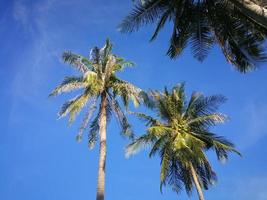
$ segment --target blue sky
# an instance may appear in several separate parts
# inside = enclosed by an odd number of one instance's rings
[[[132,1],[120,0],[115,1],[93,0],[1,0],[0,15],[0,36],[1,40],[0,57],[0,73],[1,81],[0,88],[1,122],[0,145],[0,200],[59,200],[83,200],[95,198],[97,164],[98,160],[98,147],[89,152],[85,141],[78,143],[74,139],[78,130],[79,120],[72,126],[68,128],[66,120],[57,120],[57,112],[62,103],[73,95],[66,95],[52,99],[47,97],[50,91],[67,75],[76,74],[74,70],[62,63],[60,58],[63,51],[68,50],[85,55],[89,55],[89,49],[95,46],[102,46],[107,36],[113,41],[115,53],[136,63],[136,67],[125,71],[121,77],[145,89],[153,88],[161,89],[166,85],[170,87],[179,82],[186,81],[188,97],[192,91],[200,91],[207,95],[222,94],[229,99],[220,109],[231,117],[229,122],[216,128],[217,133],[226,137],[234,142],[243,155],[243,159],[233,154],[228,162],[224,164],[218,163],[211,153],[210,158],[218,175],[218,183],[205,193],[206,199],[227,200],[267,200],[267,174],[266,169],[267,155],[267,97],[266,80],[267,69],[264,65],[258,70],[244,75],[237,72],[224,58],[218,48],[214,48],[202,64],[194,60],[188,49],[178,60],[172,61],[165,55],[169,33],[168,27],[162,32],[156,42],[148,43],[153,27],[144,28],[140,32],[129,35],[122,35],[117,30],[117,25],[130,9]],[[123,150],[129,141],[120,137],[117,124],[112,121],[108,128],[108,141],[106,199],[122,199],[126,200],[147,199],[162,200],[169,199],[189,199],[183,192],[178,196],[166,187],[162,196],[159,191],[159,158],[148,159],[146,150],[126,160]],[[143,132],[143,125],[137,120],[130,117],[137,135]],[[190,199],[196,199],[195,192]]]

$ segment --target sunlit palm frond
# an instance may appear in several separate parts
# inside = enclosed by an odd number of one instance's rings
[[[90,70],[92,70],[91,63],[89,60],[84,57],[80,55],[75,54],[70,51],[65,51],[62,56],[63,61],[70,64],[71,65],[78,70],[84,74],[85,73]]]
[[[122,71],[127,67],[133,67],[134,65],[134,63],[130,61],[128,61],[122,58],[118,57],[116,57],[116,63],[113,68],[114,73],[115,72],[118,71]]]
[[[146,122],[146,126],[152,126],[161,125],[161,123],[156,119],[150,116],[143,113],[137,112],[131,112],[129,113],[134,115],[143,121]]]
[[[210,114],[202,116],[197,117],[188,121],[187,124],[190,125],[194,125],[198,126],[198,125],[202,127],[204,125],[209,126],[213,126],[219,123],[223,123],[227,120],[227,116],[221,113],[213,113],[211,114]]]
[[[49,95],[50,96],[55,96],[65,92],[69,92],[75,90],[83,88],[85,88],[85,85],[83,81],[83,77],[77,77],[71,76],[73,77],[66,77],[61,84],[54,89]]]
[[[91,118],[96,108],[96,99],[92,99],[91,101],[91,105],[90,105],[88,110],[84,117],[83,121],[81,125],[78,133],[76,137],[76,139],[79,143],[81,141],[83,134],[86,129]]]
[[[112,45],[109,39],[107,37],[104,47],[102,47],[99,51],[101,61],[103,66],[106,66],[107,64],[107,62],[109,58],[110,55],[111,57]]]
[[[129,104],[129,100],[132,100],[133,103],[136,107],[140,105],[140,97],[139,95],[141,91],[141,89],[133,85],[128,82],[121,80],[117,79],[112,88],[113,88],[113,93],[116,97],[118,94],[122,98],[124,106],[127,108]]]
[[[58,114],[59,116],[59,118],[65,117],[68,113],[69,115],[69,124],[70,124],[74,121],[76,116],[86,104],[88,100],[89,96],[87,93],[86,93],[77,96],[71,100],[66,102],[62,107]]]
[[[151,145],[154,140],[156,140],[156,137],[150,134],[146,134],[144,135],[143,135],[139,137],[132,142],[128,145],[127,146],[125,152],[125,156],[128,157],[129,157],[135,154],[147,146]]]

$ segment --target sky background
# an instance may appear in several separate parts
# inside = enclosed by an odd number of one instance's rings
[[[218,183],[205,192],[206,199],[226,200],[267,200],[267,147],[267,94],[266,83],[267,67],[262,65],[260,69],[245,75],[238,72],[225,60],[218,47],[212,49],[207,59],[202,63],[195,61],[188,49],[178,60],[170,60],[165,54],[167,50],[170,31],[169,26],[160,34],[158,40],[152,43],[148,42],[154,27],[146,27],[137,33],[125,35],[118,32],[117,26],[131,8],[131,0],[110,1],[96,0],[0,0],[0,79],[0,111],[0,200],[90,200],[95,198],[98,155],[98,146],[90,152],[85,139],[81,144],[76,142],[75,138],[80,122],[80,117],[72,127],[67,127],[67,119],[57,120],[57,113],[62,103],[74,95],[69,94],[54,98],[47,98],[50,91],[66,76],[78,73],[61,61],[61,54],[65,49],[87,56],[91,47],[103,45],[108,36],[114,45],[114,53],[135,62],[137,67],[127,70],[118,76],[144,89],[161,89],[166,85],[170,87],[185,80],[188,97],[194,91],[202,91],[205,95],[224,94],[229,100],[219,109],[230,116],[230,121],[217,127],[215,131],[233,141],[242,153],[243,159],[233,154],[226,164],[218,163],[213,153],[208,155],[218,176]],[[129,141],[120,137],[117,124],[112,120],[108,128],[106,194],[106,199],[141,200],[151,199],[156,200],[189,199],[183,191],[179,196],[166,187],[161,195],[159,191],[159,169],[160,163],[158,158],[149,159],[146,150],[126,160],[123,150]],[[136,135],[144,132],[142,123],[130,116]],[[198,199],[194,192],[190,199]]]

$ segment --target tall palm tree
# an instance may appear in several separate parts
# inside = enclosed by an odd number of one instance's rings
[[[76,76],[66,77],[62,83],[53,90],[50,96],[55,96],[65,92],[70,92],[76,90],[81,90],[81,94],[66,102],[62,107],[59,113],[60,118],[69,115],[69,123],[72,123],[75,119],[76,115],[88,104],[89,105],[77,136],[77,140],[80,141],[86,128],[89,126],[88,144],[90,148],[93,148],[98,139],[100,144],[97,192],[96,200],[104,200],[105,180],[106,152],[106,131],[107,123],[113,113],[114,113],[122,129],[122,134],[131,138],[134,137],[131,128],[118,100],[118,97],[121,97],[124,106],[127,108],[130,100],[132,100],[135,106],[139,106],[139,95],[140,89],[128,82],[120,79],[116,75],[117,71],[122,71],[125,67],[134,65],[132,63],[124,60],[124,59],[112,54],[112,46],[109,40],[107,39],[105,46],[100,49],[96,47],[90,51],[90,59],[73,53],[69,51],[63,53],[63,61],[73,66],[73,67],[81,72],[81,76]],[[93,119],[90,123],[90,120],[98,106],[98,110]]]
[[[226,115],[216,112],[219,104],[225,101],[225,97],[218,95],[206,97],[199,93],[193,93],[188,103],[186,101],[184,88],[184,84],[179,84],[170,91],[165,88],[165,92],[153,91],[148,95],[144,96],[146,104],[155,112],[156,117],[152,117],[142,113],[135,113],[137,116],[146,121],[147,128],[146,133],[135,140],[127,146],[126,153],[127,156],[132,155],[142,148],[147,145],[151,146],[150,157],[158,153],[161,159],[160,184],[160,189],[162,192],[162,186],[168,183],[174,191],[178,192],[184,187],[187,193],[190,194],[194,184],[197,190],[198,194],[200,200],[204,200],[202,188],[207,189],[216,179],[216,175],[211,166],[206,155],[206,150],[214,150],[217,156],[220,161],[227,160],[229,151],[239,154],[234,148],[234,144],[210,131],[210,128],[218,123],[223,123],[226,119]]]
[[[131,13],[124,19],[120,25],[120,30],[127,33],[139,30],[143,25],[152,24],[157,24],[150,41],[154,41],[167,22],[171,22],[173,27],[171,31],[170,45],[167,54],[170,58],[177,58],[190,43],[193,56],[200,61],[203,61],[214,44],[218,44],[228,62],[232,64],[241,72],[246,72],[259,66],[259,63],[267,60],[265,39],[267,34],[267,28],[258,24],[252,19],[246,15],[232,3],[228,1],[218,0],[206,1],[208,0],[144,0],[143,2],[137,1]]]

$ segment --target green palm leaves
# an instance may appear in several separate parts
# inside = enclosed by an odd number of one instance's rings
[[[122,129],[122,133],[127,136],[133,137],[130,125],[123,111],[119,102],[118,97],[121,97],[123,105],[124,106],[128,107],[129,101],[133,101],[134,105],[138,106],[140,102],[139,94],[141,90],[135,86],[128,82],[120,79],[116,76],[116,72],[121,71],[126,67],[134,65],[133,63],[125,60],[111,53],[112,46],[109,40],[107,40],[105,46],[100,49],[96,47],[90,52],[90,59],[73,53],[69,51],[63,52],[63,61],[71,65],[81,73],[81,76],[66,77],[61,84],[54,89],[49,96],[54,96],[77,90],[81,93],[64,104],[59,112],[59,118],[69,115],[69,123],[73,122],[82,109],[86,107],[87,111],[85,115],[76,139],[81,140],[84,131],[89,128],[88,140],[90,148],[92,148],[97,140],[99,128],[100,107],[98,105],[103,94],[107,95],[107,103],[106,107],[108,118],[114,113]]]
[[[184,188],[189,195],[192,190],[194,181],[193,175],[197,177],[199,183],[195,183],[206,189],[216,180],[216,175],[211,166],[205,154],[207,150],[214,150],[219,160],[224,160],[228,158],[228,152],[234,152],[240,154],[235,149],[233,144],[222,137],[211,132],[210,128],[219,123],[223,123],[227,118],[224,114],[217,112],[218,106],[226,100],[223,96],[218,95],[206,97],[199,93],[193,93],[187,104],[184,89],[184,84],[179,84],[170,91],[165,88],[164,92],[152,91],[145,97],[146,101],[150,107],[155,113],[157,117],[153,117],[140,113],[134,114],[145,121],[147,126],[147,130],[145,134],[134,140],[127,148],[126,153],[128,156],[133,154],[141,148],[147,145],[151,146],[149,157],[158,153],[161,159],[160,188],[166,184],[168,184],[177,192]]]
[[[147,145],[151,145],[151,150],[149,156],[159,155],[161,159],[160,182],[160,188],[162,191],[162,186],[169,184],[174,191],[178,192],[184,188],[189,195],[195,185],[198,192],[200,200],[205,200],[202,192],[202,188],[207,189],[216,179],[216,175],[212,168],[206,155],[206,150],[211,150],[215,151],[217,158],[221,161],[228,159],[228,153],[233,152],[239,154],[235,149],[233,144],[224,138],[214,133],[209,129],[219,123],[223,123],[227,118],[224,114],[217,112],[219,105],[226,100],[223,96],[217,95],[206,97],[200,93],[193,93],[187,103],[184,84],[180,84],[174,87],[169,91],[166,87],[163,92],[157,91],[151,91],[147,93],[130,83],[117,77],[117,72],[122,70],[126,67],[133,66],[132,62],[125,61],[124,59],[112,54],[112,45],[108,39],[103,48],[96,47],[92,49],[88,58],[73,53],[68,51],[63,54],[63,61],[69,64],[80,72],[80,76],[71,76],[67,77],[51,92],[50,96],[56,96],[68,92],[76,91],[78,95],[64,103],[59,112],[59,118],[69,116],[69,124],[73,123],[80,112],[85,108],[86,111],[76,138],[80,142],[86,129],[88,133],[88,144],[89,148],[93,148],[98,140],[100,144],[97,195],[97,200],[104,200],[105,182],[106,144],[106,129],[107,123],[113,114],[114,114],[121,128],[123,135],[135,140],[127,147],[126,155],[128,156],[135,153],[143,147]],[[131,100],[136,107],[142,103],[155,112],[156,116],[151,116],[141,113],[133,113],[139,118],[145,121],[147,128],[146,133],[138,138],[134,139],[131,127],[123,110],[122,105],[128,112],[128,107]],[[161,12],[157,6],[159,4],[153,4],[147,16],[152,22],[154,15]],[[160,1],[162,6],[166,3]],[[160,22],[164,24],[166,19]],[[137,23],[145,23],[141,21]],[[144,4],[152,3],[153,1]]]
[[[144,2],[137,1],[132,11],[123,21],[120,26],[121,32],[133,32],[138,30],[141,26],[149,24],[156,24],[155,30],[151,38],[151,41],[156,39],[159,33],[166,24],[171,22],[173,27],[171,32],[170,45],[167,54],[170,58],[175,58],[179,56],[188,45],[190,45],[194,57],[200,61],[204,60],[215,43],[219,45],[227,61],[234,65],[237,70],[244,73],[257,67],[261,62],[266,61],[267,57],[264,42],[266,38],[267,29],[257,24],[250,18],[245,15],[230,2],[221,0],[209,1],[169,0],[149,0]]]

